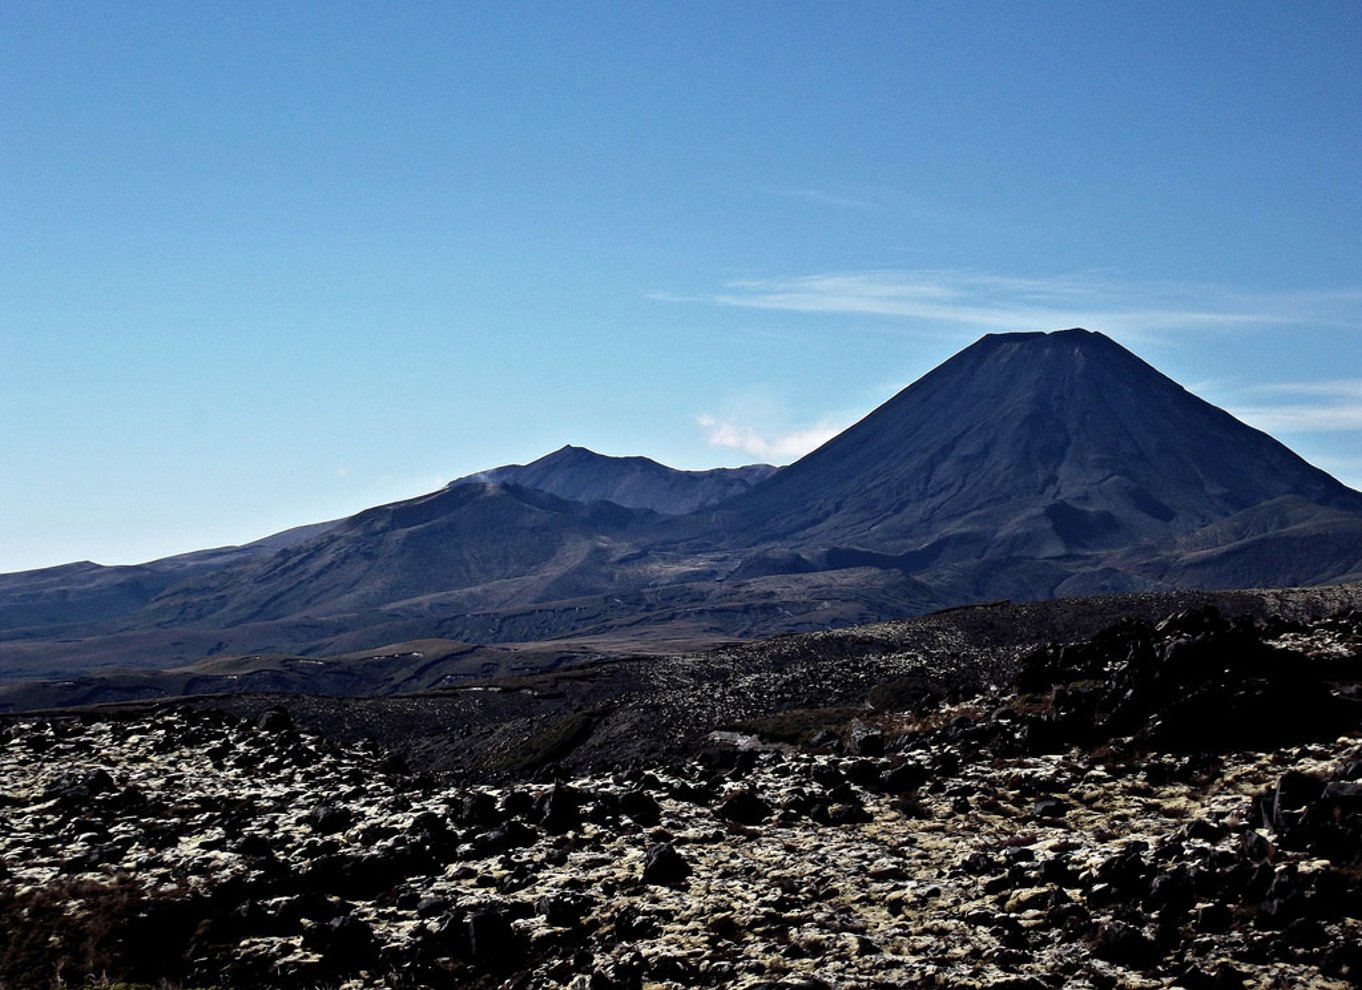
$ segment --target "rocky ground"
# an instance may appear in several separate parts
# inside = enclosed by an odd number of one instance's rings
[[[1346,988],[1362,979],[1362,612],[1311,619],[1228,620],[1198,609],[1156,624],[1130,619],[1080,642],[1043,644],[977,676],[925,683],[914,671],[877,705],[807,707],[803,693],[713,731],[696,701],[706,745],[626,751],[612,764],[592,730],[558,726],[557,761],[445,773],[350,732],[317,733],[293,714],[304,702],[182,705],[18,717],[0,728],[0,987],[90,986],[116,981],[175,987],[859,988]],[[667,688],[703,699],[703,681]],[[638,712],[622,725],[648,731]]]

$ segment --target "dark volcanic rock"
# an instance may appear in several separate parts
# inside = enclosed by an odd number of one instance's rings
[[[262,712],[255,720],[256,728],[266,732],[280,732],[293,728],[293,721],[288,709],[282,706],[274,706]]]
[[[904,762],[883,772],[881,778],[881,785],[887,792],[898,793],[916,790],[926,784],[930,778],[930,773],[926,767],[913,762]]]
[[[306,816],[306,821],[316,833],[323,835],[327,835],[342,831],[350,827],[354,817],[352,812],[347,808],[330,805],[324,805],[315,809]]]
[[[469,915],[467,923],[469,951],[472,959],[486,968],[499,970],[514,968],[520,953],[520,942],[505,913],[495,908],[482,908]]]
[[[661,808],[657,801],[646,791],[642,789],[628,790],[620,796],[619,807],[621,812],[640,825],[649,826],[657,824],[661,816]]]
[[[1190,966],[1181,973],[1177,983],[1187,990],[1245,990],[1245,976],[1230,963],[1222,963],[1209,970],[1198,966]]]
[[[878,729],[860,722],[853,725],[848,738],[848,751],[854,755],[872,757],[884,756],[885,749],[883,733]]]
[[[483,826],[497,824],[502,820],[496,798],[486,792],[478,791],[471,791],[462,795],[454,818],[461,824]]]
[[[1113,920],[1101,926],[1092,944],[1092,952],[1099,958],[1140,969],[1151,967],[1159,958],[1158,949],[1149,937],[1137,927],[1119,920]]]
[[[314,735],[306,719],[331,700],[293,699],[295,728],[266,734],[247,721],[164,706],[10,722],[0,746],[0,985],[47,986],[58,962],[68,985],[248,987],[541,987],[552,990],[647,986],[1009,987],[1340,987],[1358,982],[1362,790],[1358,723],[1342,736],[1207,753],[1128,721],[1137,710],[1159,724],[1186,694],[1208,688],[1234,700],[1237,663],[1229,653],[1178,644],[1238,636],[1258,678],[1273,683],[1278,662],[1346,698],[1355,692],[1355,619],[1243,624],[1198,610],[1163,624],[1131,624],[1045,653],[1045,679],[1022,694],[1009,691],[1000,666],[973,687],[898,711],[884,706],[829,708],[809,685],[884,684],[882,660],[861,654],[811,658],[808,668],[768,667],[737,696],[798,706],[764,727],[785,737],[768,743],[757,730],[729,733],[745,750],[707,736],[697,749],[674,732],[700,715],[667,723],[657,713],[696,712],[716,697],[717,662],[664,664],[652,670],[673,705],[625,721],[679,741],[666,759],[630,749],[627,762],[477,777],[384,775],[382,747]],[[798,748],[811,723],[847,726],[854,710],[885,731],[887,758]],[[530,690],[474,693],[517,714],[507,726],[529,725]],[[376,724],[371,704],[345,704],[367,738]],[[1058,744],[1039,748],[1017,731],[1044,722]],[[439,730],[466,748],[466,722],[447,718]],[[508,752],[507,734],[488,749]]]
[[[322,954],[323,965],[330,970],[343,973],[352,973],[372,965],[377,958],[378,946],[371,927],[362,920],[351,915],[345,915],[305,930],[304,943]]]
[[[744,825],[757,825],[769,818],[773,810],[768,803],[748,790],[744,789],[735,792],[725,799],[716,811],[723,818]]]
[[[1038,800],[1034,805],[1032,809],[1033,816],[1038,819],[1054,819],[1061,818],[1071,810],[1071,805],[1060,799],[1053,797],[1045,797]]]
[[[1032,714],[1028,739],[1033,752],[1077,743],[1091,745],[1113,736],[1131,735],[1142,748],[1205,752],[1333,737],[1358,724],[1362,705],[1338,694],[1332,687],[1342,671],[1337,663],[1316,661],[1270,643],[1267,631],[1248,620],[1226,621],[1213,609],[1207,608],[1175,616],[1155,627],[1136,621],[1119,623],[1085,643],[1046,646],[1025,657],[1017,685],[1025,692],[1051,692],[1052,709],[1038,716]],[[1362,675],[1361,666],[1351,676]]]
[[[669,885],[685,880],[692,872],[690,864],[686,862],[670,843],[663,843],[649,849],[646,854],[642,877],[645,884]]]
[[[581,825],[580,803],[582,798],[575,790],[560,784],[556,784],[538,801],[539,822],[550,833],[563,833]]]
[[[559,927],[573,927],[580,923],[583,917],[597,905],[595,899],[586,895],[570,892],[562,892],[543,896],[536,903],[536,911],[551,925]]]
[[[1270,792],[1263,794],[1256,803],[1263,825],[1275,831],[1279,843],[1290,848],[1306,850],[1342,866],[1362,863],[1362,782],[1334,780],[1326,782],[1312,775],[1288,771]]]
[[[512,819],[502,826],[476,835],[473,840],[474,853],[481,857],[496,855],[512,849],[533,845],[539,839],[539,833],[533,828],[516,819]]]
[[[57,799],[68,805],[81,805],[93,797],[113,791],[117,786],[111,775],[101,767],[89,771],[66,773],[48,788],[45,799]]]

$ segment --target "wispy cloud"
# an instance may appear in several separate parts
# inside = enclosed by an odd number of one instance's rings
[[[705,413],[695,420],[705,431],[709,446],[734,448],[764,460],[783,462],[795,459],[815,449],[842,431],[844,427],[824,421],[814,426],[773,434],[764,434],[752,426],[729,419],[721,419]]]
[[[1252,325],[1276,326],[1305,325],[1362,329],[1362,291],[1254,293],[1214,284],[1127,280],[1108,272],[1083,272],[1031,278],[957,269],[877,269],[735,280],[708,295],[694,297],[655,292],[650,298],[673,302],[699,302],[744,308],[844,315],[872,315],[925,323],[966,325],[975,329],[1010,330],[1047,330],[1079,325],[1121,333],[1129,338],[1175,328],[1231,328]]]
[[[1232,405],[1231,412],[1239,418],[1269,433],[1362,431],[1362,378],[1313,382],[1267,383],[1250,388],[1251,400],[1241,405]]]
[[[1260,384],[1254,387],[1255,391],[1272,394],[1299,395],[1310,395],[1336,399],[1348,399],[1362,401],[1362,379],[1336,379],[1314,382],[1272,382]]]
[[[822,189],[810,188],[778,188],[766,190],[766,194],[782,198],[799,200],[816,205],[844,209],[871,210],[878,208],[878,204],[867,197]]]

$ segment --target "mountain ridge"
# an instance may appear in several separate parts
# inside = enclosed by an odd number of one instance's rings
[[[779,470],[775,466],[763,464],[693,471],[672,468],[643,456],[612,457],[570,444],[525,465],[508,465],[480,472],[452,482],[448,487],[477,482],[510,483],[547,492],[576,502],[609,501],[630,508],[649,509],[666,514],[682,515],[714,506],[747,491]]]
[[[98,611],[70,609],[64,621],[20,625],[6,616],[0,650],[22,657],[23,670],[105,664],[145,646],[146,663],[194,662],[210,642],[215,653],[300,653],[321,656],[429,637],[485,644],[569,642],[577,636],[607,644],[605,653],[647,653],[658,640],[699,649],[736,638],[902,617],[958,604],[1173,589],[1322,584],[1362,575],[1362,498],[1283,446],[1209,405],[1104,335],[1084,330],[985,335],[794,465],[684,473],[645,458],[612,458],[569,445],[527,465],[509,465],[450,483],[427,496],[377,506],[274,548],[166,577]],[[60,621],[65,597],[81,598],[48,574],[50,586],[0,581],[0,610],[27,596]],[[674,511],[686,498],[704,509]]]

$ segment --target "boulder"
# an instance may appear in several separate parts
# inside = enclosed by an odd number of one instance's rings
[[[1053,797],[1043,797],[1035,802],[1032,811],[1033,817],[1040,820],[1049,820],[1061,818],[1067,814],[1073,808],[1070,804],[1060,799]]]
[[[690,865],[676,850],[671,843],[663,843],[647,849],[642,875],[643,883],[654,885],[668,885],[678,883],[690,876],[692,869]]]
[[[472,961],[489,970],[509,969],[517,963],[521,954],[519,941],[508,917],[503,911],[495,907],[485,907],[474,911],[469,916],[466,923],[469,955]]]
[[[546,831],[552,834],[560,834],[580,827],[582,821],[580,810],[580,795],[573,789],[561,784],[556,784],[537,801],[537,807],[539,822]]]
[[[769,804],[749,790],[743,789],[730,794],[718,807],[717,812],[721,817],[739,824],[753,826],[765,821],[773,812]]]
[[[294,723],[291,714],[288,709],[282,706],[273,706],[260,713],[254,720],[254,724],[257,729],[264,732],[275,733],[293,729]]]
[[[652,826],[657,824],[661,817],[661,807],[648,791],[641,787],[621,793],[619,800],[619,810],[637,824],[644,826]]]
[[[892,793],[901,793],[917,790],[927,783],[930,778],[930,774],[926,767],[914,762],[905,762],[881,772],[880,786],[886,791]]]
[[[1111,920],[1100,926],[1092,944],[1092,953],[1099,958],[1120,965],[1138,969],[1151,968],[1158,960],[1159,954],[1155,943],[1139,928],[1120,920]]]
[[[882,731],[863,722],[857,721],[852,726],[849,733],[847,746],[848,752],[853,755],[865,757],[882,757],[885,752],[884,737]]]
[[[349,809],[342,806],[328,805],[324,805],[316,807],[303,818],[316,834],[329,835],[345,831],[354,821],[353,813]]]

